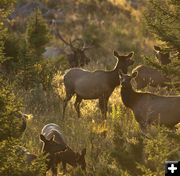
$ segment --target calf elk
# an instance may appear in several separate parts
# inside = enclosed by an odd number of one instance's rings
[[[83,69],[77,68],[70,69],[64,76],[64,82],[66,94],[66,97],[64,101],[63,110],[63,119],[65,114],[65,109],[69,100],[70,100],[75,93],[76,97],[76,100],[74,105],[78,115],[79,118],[80,116],[80,104],[83,99],[87,100],[88,99],[99,99],[99,106],[103,117],[106,118],[107,106],[108,100],[111,95],[113,91],[119,84],[119,80],[118,71],[121,70],[125,73],[127,73],[128,67],[134,63],[134,61],[130,58],[133,56],[133,52],[127,55],[119,55],[117,51],[114,51],[114,55],[117,59],[117,62],[113,70],[111,71],[97,70],[93,72],[88,71]]]
[[[47,163],[46,162],[48,171],[50,169],[51,169],[53,176],[57,176],[57,166],[59,162],[62,162],[63,166],[64,172],[66,171],[66,163],[70,164],[71,166],[75,167],[78,165],[80,165],[82,169],[85,169],[86,165],[85,159],[86,149],[83,149],[81,153],[76,153],[67,145],[66,144],[60,131],[60,127],[57,125],[53,123],[51,123],[46,125],[45,125],[42,130],[40,136],[41,141],[43,141],[43,145],[42,150],[44,154],[48,154]]]
[[[76,166],[80,165],[82,170],[85,170],[86,168],[86,164],[85,159],[86,149],[84,148],[81,153],[81,154],[77,152],[74,152],[72,149],[68,148],[64,151],[58,152],[55,154],[55,159],[57,163],[62,162],[63,167],[63,171],[66,172],[66,164],[68,164],[72,166],[73,167],[78,167]]]
[[[133,90],[131,83],[131,79],[136,77],[138,73],[134,72],[131,76],[126,74],[120,73],[121,91],[121,95],[124,105],[132,110],[134,114],[136,120],[139,124],[142,129],[146,127],[147,125],[155,122],[170,127],[176,126],[175,125],[180,122],[180,96],[159,96],[154,94],[148,93],[137,92]]]

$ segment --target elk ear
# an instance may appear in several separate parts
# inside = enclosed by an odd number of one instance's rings
[[[84,156],[86,155],[86,148],[85,148],[81,151],[81,155]]]
[[[157,51],[161,51],[161,48],[158,46],[154,45],[154,50]]]
[[[131,74],[133,75],[130,77],[135,78],[138,74],[138,72],[137,71]]]
[[[129,58],[131,58],[134,54],[134,52],[132,52],[126,56]]]
[[[113,54],[114,54],[115,57],[118,57],[119,56],[118,52],[114,50]]]
[[[40,136],[39,136],[41,141],[43,141],[45,143],[47,141],[44,135],[40,134]]]

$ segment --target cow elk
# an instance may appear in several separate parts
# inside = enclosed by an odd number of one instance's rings
[[[146,93],[138,92],[133,89],[131,84],[131,80],[137,76],[138,76],[138,72],[134,72],[131,76],[126,74],[120,73],[121,91],[121,97],[124,105],[132,110],[134,114],[136,120],[139,124],[141,128],[141,129],[145,129],[147,125],[154,123],[159,123],[160,125],[164,125],[168,127],[172,127],[179,123],[180,121],[180,96],[160,96],[150,93]]]
[[[163,51],[163,49],[158,46],[154,46],[154,49],[156,53],[156,57],[159,61],[161,64],[162,65],[166,65],[170,63],[171,63],[170,56],[170,52],[167,52]]]
[[[132,71],[133,73],[138,72],[137,78],[136,76],[134,79],[136,83],[136,88],[139,89],[145,88],[148,84],[149,85],[153,87],[158,87],[156,86],[165,87],[167,86],[167,82],[168,82],[171,80],[165,76],[162,72],[154,68],[149,67],[144,65],[140,65],[138,66]]]
[[[133,72],[138,72],[138,74],[136,78],[134,79],[136,83],[136,87],[137,89],[141,89],[149,85],[153,87],[157,87],[158,86],[162,87],[171,86],[166,83],[170,81],[170,79],[165,76],[162,72],[154,68],[149,67],[144,65],[140,65],[133,69]],[[158,46],[154,46],[154,51],[155,49],[157,59],[158,59],[161,64],[162,65],[166,65],[170,63],[171,62],[170,57],[170,53],[168,52],[163,52],[161,48]]]
[[[100,99],[99,100],[99,106],[103,117],[106,119],[107,107],[107,105],[109,98],[114,90],[119,84],[119,78],[118,71],[122,69],[123,73],[127,73],[128,67],[132,65],[135,62],[131,59],[134,53],[132,52],[127,55],[119,55],[117,51],[114,51],[114,56],[116,57],[117,61],[117,62],[113,70],[109,71],[99,70],[93,71],[93,72],[78,68],[73,68],[68,71],[64,76],[64,82],[66,94],[66,97],[64,101],[63,110],[63,119],[65,115],[65,109],[69,100],[71,99],[74,94],[76,95],[76,99],[74,105],[78,115],[79,118],[80,116],[80,104],[84,98],[84,100]]]

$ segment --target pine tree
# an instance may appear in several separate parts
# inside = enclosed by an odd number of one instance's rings
[[[179,52],[180,52],[180,10],[179,12],[180,5],[180,1],[174,0],[150,0],[148,4],[148,9],[145,14],[146,19],[149,30],[157,36],[160,40],[164,41],[168,45],[170,49],[173,49]]]
[[[45,21],[42,16],[41,12],[37,9],[32,15],[29,20],[29,24],[28,22],[26,33],[27,33],[27,40],[30,50],[31,48],[33,53],[34,52],[37,58],[37,59],[41,59],[40,58],[42,54],[45,50],[45,46],[49,41],[49,33],[47,25]]]
[[[168,66],[162,66],[158,65],[153,62],[151,62],[152,65],[162,70],[165,74],[169,75],[174,82],[180,82],[180,76],[179,78],[180,72],[180,10],[179,12],[180,6],[180,1],[178,0],[149,0],[148,3],[147,7],[144,14],[145,16],[146,23],[149,31],[154,34],[156,38],[163,42],[164,42],[165,50],[171,53],[171,57],[172,63],[167,65]]]
[[[3,176],[40,176],[44,175],[46,169],[44,166],[44,159],[41,157],[35,160],[30,164],[25,164],[26,160],[25,159],[25,155],[21,154],[20,149],[23,145],[20,139],[22,133],[21,129],[22,125],[22,119],[18,116],[22,117],[20,111],[22,107],[22,104],[18,97],[13,93],[14,87],[7,81],[7,77],[3,76],[3,74],[0,74],[0,175]],[[4,0],[0,2],[0,6],[1,8],[0,13],[0,17],[3,22],[6,19],[12,6],[14,1],[10,0]],[[6,29],[3,23],[0,23],[0,65],[7,59],[3,52],[4,42],[4,38],[6,35]]]

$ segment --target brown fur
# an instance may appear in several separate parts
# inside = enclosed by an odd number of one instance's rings
[[[154,122],[159,123],[166,126],[172,127],[178,123],[180,122],[180,96],[159,96],[154,94],[148,93],[143,93],[134,91],[131,84],[131,79],[137,76],[138,72],[136,72],[132,74],[132,76],[121,74],[123,73],[120,74],[121,84],[122,85],[121,90],[121,95],[124,105],[132,110],[137,121],[140,125],[142,128],[149,124],[153,123]]]
[[[71,54],[67,54],[67,58],[69,63],[70,68],[77,67],[81,66],[82,68],[85,64],[86,65],[90,62],[90,58],[85,54],[85,51],[91,47],[86,47],[84,41],[81,39],[76,39],[73,41],[67,42],[62,36],[57,29],[55,31],[55,35],[68,46],[69,46],[72,52]],[[84,42],[83,43],[83,47],[81,48],[82,47],[77,47],[73,46],[73,44],[72,43],[76,41]],[[56,28],[56,22],[54,20],[53,24]]]
[[[134,69],[133,69],[132,73],[137,72],[138,72],[138,74],[136,78],[134,78],[134,79],[136,83],[136,87],[137,89],[141,89],[147,86],[148,85],[152,86],[153,87],[161,86],[162,87],[167,86],[166,82],[170,81],[169,80],[164,74],[156,69],[146,66],[142,65],[141,65],[138,66]]]
[[[71,54],[67,54],[67,57],[70,69],[71,68],[78,67],[82,67],[86,65],[90,62],[90,58],[86,55],[84,50],[77,48],[76,49],[75,48]]]
[[[63,112],[63,119],[64,117],[65,109],[69,100],[70,100],[75,93],[76,97],[76,100],[74,105],[79,117],[80,117],[80,104],[83,99],[99,99],[99,104],[101,112],[103,117],[106,118],[107,106],[108,100],[111,95],[113,91],[119,84],[119,79],[118,72],[120,69],[125,73],[127,73],[128,66],[132,65],[134,62],[131,58],[133,55],[133,53],[124,56],[120,56],[117,51],[114,51],[114,55],[117,59],[117,61],[116,65],[112,71],[107,71],[99,70],[92,72],[78,68],[70,69],[64,76],[64,82],[66,94],[66,97],[64,101]]]
[[[55,154],[56,160],[57,163],[62,162],[64,172],[66,172],[66,164],[68,164],[72,166],[73,167],[77,167],[79,164],[84,171],[86,168],[86,164],[85,159],[86,149],[83,149],[81,153],[82,154],[74,152],[72,149],[69,148],[67,149],[65,151],[59,152]]]
[[[137,89],[141,89],[149,85],[153,87],[157,87],[158,86],[163,87],[168,86],[168,84],[165,84],[170,81],[162,72],[150,67],[142,65],[138,65],[135,69],[134,68],[132,72],[138,72],[138,76],[135,78]],[[160,63],[162,65],[166,65],[170,63],[171,62],[170,57],[170,53],[168,52],[163,52],[163,50],[158,46],[154,46],[154,50],[156,53],[156,57]]]
[[[76,156],[74,151],[66,144],[60,131],[60,127],[57,125],[53,123],[52,123],[45,125],[42,130],[40,136],[41,142],[42,140],[43,144],[42,150],[45,155],[49,155],[47,157],[46,165],[47,163],[47,168],[48,170],[51,169],[53,175],[56,176],[57,174],[57,166],[60,161],[62,162],[64,170],[66,169],[66,163],[70,164],[70,165],[74,166],[74,164],[79,164],[84,170],[85,160],[84,158],[85,154],[85,149],[83,149],[82,154],[77,153],[77,155]],[[78,157],[79,155],[80,157],[80,158]]]
[[[162,65],[166,65],[170,63],[171,63],[170,57],[170,53],[168,52],[163,52],[163,50],[158,46],[154,46],[154,49],[156,53],[156,57]]]

